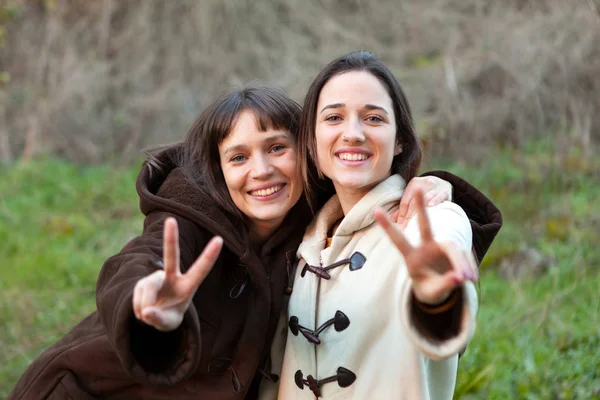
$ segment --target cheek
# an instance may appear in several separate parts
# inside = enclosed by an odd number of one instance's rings
[[[237,191],[241,188],[242,184],[240,177],[240,173],[231,168],[224,167],[222,166],[223,175],[224,177],[225,183],[230,194],[233,198],[235,196]]]
[[[326,161],[326,156],[329,152],[330,147],[330,140],[326,132],[320,132],[318,130],[315,136],[315,140],[316,158],[318,163],[321,164]]]
[[[284,173],[286,177],[294,183],[298,182],[298,177],[300,176],[300,172],[298,168],[297,169],[298,163],[298,154],[294,151],[289,151],[285,156],[281,158],[277,164],[278,169]]]
[[[378,137],[378,141],[377,145],[381,148],[386,156],[393,158],[395,155],[398,146],[395,133],[395,130],[387,130],[382,132]]]

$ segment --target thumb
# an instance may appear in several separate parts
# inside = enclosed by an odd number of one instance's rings
[[[466,281],[465,276],[460,271],[450,270],[442,275],[438,275],[436,279],[437,281],[435,285],[436,287],[435,294],[438,299],[445,293],[449,293],[462,284]]]

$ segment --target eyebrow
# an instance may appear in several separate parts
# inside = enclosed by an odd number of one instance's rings
[[[330,104],[324,107],[320,112],[321,113],[326,110],[329,109],[337,108],[341,108],[345,106],[345,104],[343,103],[333,103],[335,104]]]
[[[288,136],[284,134],[280,134],[278,135],[274,135],[266,137],[261,141],[264,142],[272,142],[283,139],[285,140],[289,140]],[[241,145],[236,145],[229,147],[225,150],[223,154],[227,154],[233,152],[242,150],[248,147],[244,144],[239,144]]]
[[[379,110],[389,115],[388,111],[384,108],[383,107],[371,104],[367,104],[363,107],[369,110]]]
[[[368,110],[378,110],[383,112],[389,115],[388,111],[384,108],[373,104],[365,104],[363,108],[367,109]],[[330,104],[324,107],[320,112],[321,113],[326,110],[328,109],[332,109],[345,107],[345,103],[333,103],[335,104]]]

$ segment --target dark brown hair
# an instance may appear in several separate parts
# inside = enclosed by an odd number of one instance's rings
[[[210,194],[223,209],[234,216],[243,219],[243,215],[232,201],[221,169],[219,153],[219,146],[229,135],[237,120],[240,113],[245,110],[251,110],[257,119],[259,131],[263,132],[269,129],[288,130],[297,140],[301,110],[300,105],[288,97],[282,90],[268,86],[249,85],[239,89],[232,90],[208,106],[195,120],[182,144],[183,149],[179,163],[185,174],[204,191]]]
[[[375,56],[371,53],[366,51],[357,51],[342,56],[329,63],[317,76],[312,83],[305,97],[300,123],[299,144],[300,166],[304,181],[305,193],[313,209],[319,207],[322,201],[318,199],[317,191],[324,187],[331,187],[331,181],[317,173],[316,142],[315,137],[317,106],[322,88],[333,76],[352,71],[363,71],[368,72],[377,78],[383,84],[391,98],[397,126],[396,137],[397,141],[402,144],[403,152],[394,157],[392,164],[392,174],[400,174],[407,182],[415,176],[420,165],[422,153],[421,146],[413,126],[412,113],[404,92],[394,74]]]

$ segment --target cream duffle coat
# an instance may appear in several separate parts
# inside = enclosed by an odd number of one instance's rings
[[[440,343],[420,331],[414,323],[411,284],[402,255],[373,217],[373,210],[378,206],[391,215],[398,207],[405,185],[404,178],[394,174],[376,186],[356,204],[344,218],[332,239],[331,246],[326,248],[327,233],[332,224],[344,215],[337,196],[332,197],[320,211],[308,229],[297,253],[299,262],[294,273],[293,289],[287,313],[280,319],[279,334],[272,348],[272,372],[281,376],[277,384],[265,381],[261,388],[261,399],[315,399],[317,394],[324,399],[426,399],[439,400],[452,399],[457,374],[458,352],[466,346],[474,331],[477,308],[477,294],[472,283],[463,284],[460,316],[457,320],[457,335]],[[460,207],[449,201],[426,209],[435,241],[450,241],[470,251],[472,240],[472,232],[468,218]],[[413,246],[421,240],[416,216],[409,223],[404,233]]]

